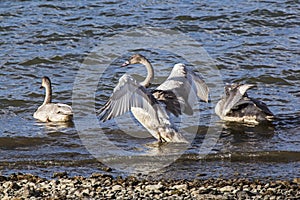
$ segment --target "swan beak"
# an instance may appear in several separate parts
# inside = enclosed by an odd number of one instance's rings
[[[43,89],[43,86],[40,86],[40,89]]]
[[[128,66],[130,64],[129,61],[124,62],[121,66],[122,67]]]

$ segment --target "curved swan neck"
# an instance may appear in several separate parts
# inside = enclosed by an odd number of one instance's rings
[[[141,62],[140,63],[144,65],[146,67],[147,71],[147,75],[144,81],[139,84],[143,85],[144,87],[148,87],[153,79],[154,77],[154,71],[152,66],[150,62],[145,58],[146,59],[141,60]]]
[[[44,105],[50,103],[51,103],[52,99],[52,92],[51,83],[46,83],[48,84],[44,85],[45,89],[45,97],[44,101],[42,105]]]

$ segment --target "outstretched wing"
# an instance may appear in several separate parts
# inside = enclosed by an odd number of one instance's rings
[[[176,101],[180,102],[181,109],[184,113],[189,114],[193,114],[192,106],[195,101],[195,95],[202,100],[208,102],[208,95],[209,91],[208,87],[202,78],[192,71],[187,68],[184,64],[180,63],[175,64],[169,76],[165,82],[160,85],[157,89],[158,90],[172,91],[177,97]]]
[[[243,104],[248,104],[249,102],[249,100],[243,98],[246,92],[249,88],[254,87],[254,85],[249,84],[246,84],[242,85],[229,85],[225,86],[225,90],[226,96],[222,112],[222,115],[225,116],[235,107],[239,106]]]
[[[137,81],[127,74],[124,74],[119,80],[119,82],[115,88],[114,87],[113,93],[107,102],[100,111],[100,120],[105,121],[121,115],[131,110],[131,108],[136,107],[144,109],[150,115],[153,120],[157,120],[159,122],[157,111],[159,109],[161,109],[157,103],[158,103],[151,93],[147,91],[145,87],[141,86]]]
[[[159,90],[155,89],[157,90],[152,91],[153,96],[159,101],[165,104],[165,106],[166,110],[172,113],[177,117],[182,114],[180,106],[180,103],[177,98],[175,94],[170,90]]]

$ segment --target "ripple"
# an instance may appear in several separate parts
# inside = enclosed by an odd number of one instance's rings
[[[258,152],[260,151],[254,152],[249,152],[246,151],[242,152],[233,152],[223,153],[211,154],[207,155],[204,159],[207,161],[224,160],[229,160],[232,162],[282,162],[286,163],[291,162],[296,162],[300,161],[300,152],[286,151],[268,151]],[[195,158],[193,159],[196,159],[200,157],[198,156],[192,155],[187,155],[189,159]]]
[[[52,61],[44,58],[36,57],[30,60],[25,61],[21,63],[19,63],[20,65],[27,66],[39,64],[52,64],[56,63]]]
[[[2,150],[16,150],[36,148],[38,146],[42,146],[49,143],[53,142],[53,139],[51,142],[51,140],[40,137],[14,137],[13,141],[10,137],[1,137],[0,140],[0,145]]]
[[[294,85],[292,84],[287,80],[283,79],[285,78],[274,77],[270,75],[261,75],[258,77],[253,79],[257,81],[255,82],[260,82],[268,84],[277,83],[275,84],[290,85]]]

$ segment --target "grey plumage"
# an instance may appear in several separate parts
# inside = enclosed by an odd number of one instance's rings
[[[226,121],[232,121],[250,123],[257,124],[263,121],[268,121],[272,120],[274,116],[272,112],[268,108],[266,104],[256,99],[249,97],[247,93],[247,90],[255,86],[254,85],[246,84],[232,84],[225,86],[225,94],[222,98],[217,104],[215,108],[216,114],[222,119]]]
[[[137,81],[128,74],[124,74],[119,80],[119,82],[115,88],[114,87],[113,93],[105,105],[101,108],[100,113],[102,113],[100,119],[103,121],[109,120],[113,118],[121,115],[131,110],[132,107],[139,107],[143,109],[150,114],[151,117],[159,123],[159,120],[157,114],[157,110],[162,108],[155,106],[158,102],[149,91],[147,91],[145,87],[141,86]]]
[[[139,83],[129,75],[126,74],[121,77],[110,98],[100,111],[100,120],[105,121],[121,115],[126,112],[131,111],[136,119],[160,142],[187,142],[183,136],[175,129],[174,124],[170,121],[169,114],[171,113],[178,116],[184,113],[192,114],[191,104],[196,100],[190,97],[190,91],[192,90],[200,98],[207,101],[208,97],[208,88],[203,80],[193,72],[188,70],[185,65],[180,63],[175,65],[170,75],[165,82],[161,84],[158,88],[151,92],[146,89],[150,84],[153,79],[154,73],[153,67],[145,57],[139,54],[135,54],[121,66],[139,63],[144,65],[148,71],[147,76],[143,82]]]

